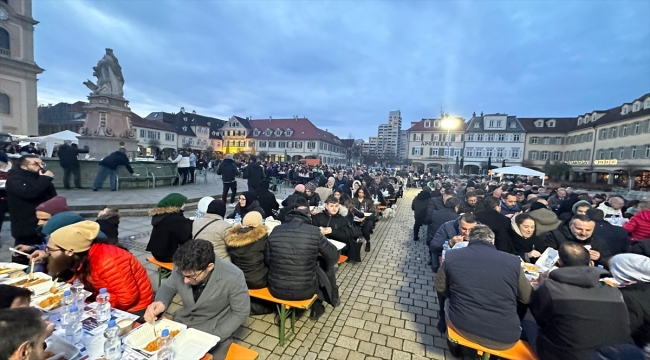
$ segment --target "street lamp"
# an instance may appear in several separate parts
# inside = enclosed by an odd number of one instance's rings
[[[450,132],[451,128],[454,128],[456,124],[456,121],[448,117],[444,117],[446,118],[442,119],[441,125],[443,129],[447,129],[447,151],[446,164],[448,174],[449,172],[449,157],[451,156],[450,147],[451,143],[450,138]]]

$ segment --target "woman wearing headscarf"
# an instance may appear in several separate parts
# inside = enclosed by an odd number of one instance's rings
[[[246,214],[251,211],[258,211],[264,218],[265,213],[257,201],[257,197],[254,192],[250,191],[246,191],[239,195],[239,201],[236,206],[234,212],[227,216],[227,218],[234,219],[238,213],[242,219],[243,219]]]
[[[224,220],[226,209],[226,204],[221,200],[213,200],[208,205],[204,216],[195,220],[192,226],[192,239],[201,239],[209,241],[213,244],[215,254],[220,258],[227,261],[231,261],[225,242],[225,238],[229,230],[232,226]]]
[[[305,185],[305,194],[308,200],[309,206],[318,206],[321,199],[320,195],[316,192],[315,193],[316,187],[314,182],[310,182]]]
[[[510,226],[507,232],[507,237],[503,236],[495,239],[495,246],[498,250],[519,256],[523,261],[531,263],[542,255],[538,250],[543,248],[535,232],[536,225],[534,219],[528,214],[524,213],[520,213],[513,216],[510,221]]]
[[[237,225],[228,230],[225,240],[232,263],[243,271],[248,289],[259,289],[267,287],[267,281],[268,269],[265,264],[264,255],[264,250],[266,246],[268,234],[268,230],[262,221],[262,215],[256,211],[251,211],[244,217],[241,225]],[[255,298],[251,298],[251,315],[268,314],[274,312],[274,308],[273,304]]]
[[[633,254],[620,254],[611,258],[610,263],[610,271],[615,280],[620,283],[619,289],[623,295],[624,300],[627,306],[630,319],[631,333],[633,339],[637,346],[642,347],[650,345],[650,258],[641,255]]]
[[[164,262],[172,262],[172,258],[178,247],[192,238],[192,222],[184,216],[183,211],[187,199],[184,195],[177,193],[172,193],[163,198],[154,209],[150,210],[149,215],[153,217],[151,223],[153,227],[146,250],[151,252],[153,256],[157,261]]]

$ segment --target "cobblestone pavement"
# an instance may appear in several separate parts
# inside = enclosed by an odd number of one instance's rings
[[[325,314],[317,321],[309,320],[307,311],[297,320],[296,335],[288,340],[284,347],[278,346],[278,330],[274,322],[274,315],[252,316],[235,333],[235,341],[258,352],[261,359],[323,359],[352,360],[391,359],[395,360],[444,359],[456,359],[446,349],[446,341],[435,327],[438,320],[438,305],[433,283],[434,275],[426,264],[426,247],[423,240],[415,243],[412,239],[413,215],[411,203],[418,190],[408,189],[398,202],[395,218],[383,218],[378,222],[371,240],[372,250],[368,253],[362,252],[363,261],[356,265],[345,263],[340,265],[337,274],[341,303],[336,309],[327,304]],[[149,253],[144,251],[151,228],[149,217],[122,218],[120,225],[120,240],[146,266],[155,289],[157,285],[156,268],[145,260]],[[0,262],[10,259],[8,222],[2,230],[2,247],[0,251]],[[178,302],[170,306],[169,312],[173,312],[180,306]]]

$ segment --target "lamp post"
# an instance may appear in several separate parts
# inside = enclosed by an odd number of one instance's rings
[[[450,139],[450,129],[456,125],[456,121],[448,117],[444,117],[441,123],[443,129],[447,129],[447,151],[446,164],[448,174],[449,172],[449,157],[451,156],[450,149],[451,142]]]

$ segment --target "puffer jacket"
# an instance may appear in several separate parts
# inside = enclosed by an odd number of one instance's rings
[[[326,237],[348,244],[350,243],[354,236],[354,232],[351,224],[346,217],[348,213],[344,206],[340,206],[338,214],[330,215],[328,211],[324,210],[312,217],[312,225],[319,227],[329,227],[333,230],[331,233],[326,235]]]
[[[214,248],[215,254],[222,259],[226,261],[231,261],[225,241],[225,239],[229,231],[233,227],[229,223],[225,222],[220,215],[207,213],[202,217],[195,220],[192,225],[192,238],[203,239],[211,242]],[[197,235],[200,230],[201,232]]]
[[[414,212],[415,221],[420,223],[424,223],[426,219],[426,214],[428,205],[431,198],[431,192],[421,191],[413,200],[412,205],[412,209]]]
[[[248,288],[251,289],[258,289],[267,287],[267,281],[268,269],[265,264],[264,251],[267,243],[268,233],[268,229],[264,225],[253,228],[248,228],[237,225],[228,230],[225,239],[231,262],[243,271]]]
[[[269,269],[268,278],[268,287],[271,294],[278,298],[286,300],[303,300],[311,298],[316,292],[319,286],[317,275],[317,270],[319,266],[318,253],[324,257],[326,268],[332,268],[338,260],[338,250],[320,232],[319,228],[311,224],[311,219],[305,211],[296,209],[289,212],[286,217],[288,222],[275,227],[269,236],[265,252],[265,261]]]
[[[248,212],[255,211],[259,212],[264,219],[266,215],[264,211],[257,200],[256,200],[242,209],[240,204],[238,201],[233,212],[226,217],[230,219],[235,219],[236,214],[240,214],[241,218],[243,219],[244,217]]]
[[[88,253],[88,259],[91,271],[88,280],[93,288],[93,296],[96,296],[101,288],[105,288],[110,295],[111,306],[117,309],[128,312],[134,312],[146,309],[153,300],[153,290],[146,270],[136,257],[126,250],[114,245],[98,243],[92,245]]]
[[[625,229],[630,235],[631,240],[637,241],[650,238],[650,209],[638,211],[627,223],[623,224],[623,229]]]
[[[224,159],[220,164],[217,169],[217,174],[222,176],[222,182],[226,183],[230,183],[236,181],[236,177],[239,175],[239,171],[235,162],[231,159]]]
[[[179,207],[165,207],[161,208],[154,208],[148,212],[152,217],[151,223],[153,227],[151,233],[149,242],[145,251],[150,251],[156,260],[163,262],[171,262],[172,258],[178,247],[192,238],[192,222],[188,219],[184,217],[183,212]]]

